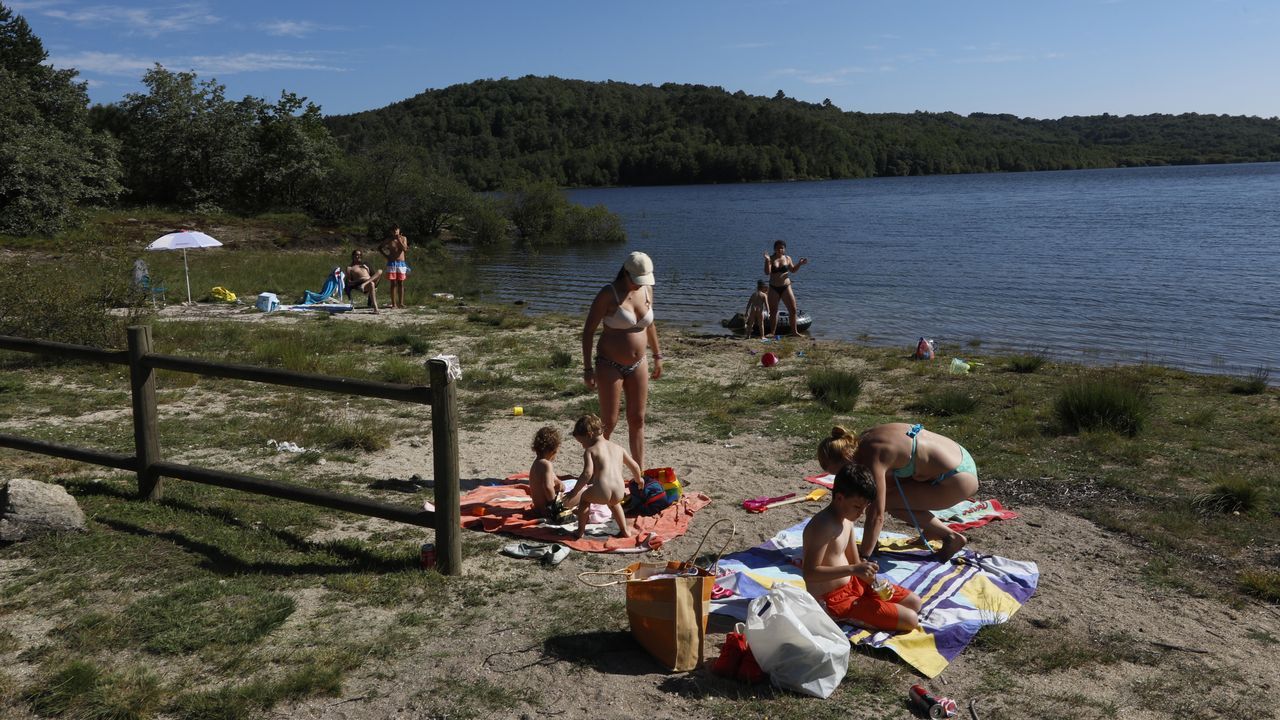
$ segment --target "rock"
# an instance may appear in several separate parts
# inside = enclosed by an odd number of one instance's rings
[[[27,479],[14,479],[0,484],[0,542],[14,542],[41,534],[85,531],[85,516],[75,500],[60,485],[45,483]]]

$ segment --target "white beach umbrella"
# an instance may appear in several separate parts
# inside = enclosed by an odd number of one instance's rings
[[[162,236],[147,246],[146,250],[175,250],[179,249],[183,250],[184,270],[189,305],[192,302],[186,252],[190,248],[201,248],[221,246],[221,242],[206,234],[196,231],[179,231]]]

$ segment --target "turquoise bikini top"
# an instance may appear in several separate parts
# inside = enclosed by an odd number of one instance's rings
[[[910,428],[906,434],[912,441],[910,460],[908,464],[900,468],[893,470],[894,477],[901,479],[912,479],[915,475],[915,468],[917,453],[917,436],[923,428],[922,424],[917,423]]]

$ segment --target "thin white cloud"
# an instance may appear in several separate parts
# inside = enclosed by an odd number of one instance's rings
[[[953,62],[960,64],[999,64],[1019,62],[1027,60],[1027,56],[1019,54],[991,54],[983,56],[970,58],[957,58]]]
[[[152,67],[157,60],[128,56],[115,53],[85,51],[71,55],[54,55],[50,57],[50,63],[57,68],[73,68],[83,73],[89,72],[105,75],[132,76],[140,76]]]
[[[773,70],[768,74],[767,78],[788,77],[793,77],[806,84],[815,85],[838,85],[847,83],[849,76],[889,70],[893,69],[884,65],[875,70],[860,66],[848,66],[837,69],[824,71],[815,71],[792,68],[784,68]]]
[[[60,2],[33,3],[31,9],[44,16],[69,22],[83,26],[123,26],[127,31],[153,37],[165,34],[186,32],[221,22],[221,18],[213,14],[204,3],[191,3],[156,9],[129,7],[118,5],[101,5],[75,9],[63,9]]]
[[[269,35],[301,38],[324,28],[311,21],[305,20],[276,20],[263,23],[258,27]]]
[[[227,55],[197,56],[189,58],[190,67],[198,73],[223,74],[277,70],[296,70],[346,72],[345,68],[330,65],[316,54],[272,53],[262,53],[251,52]]]
[[[171,70],[180,71],[191,70],[202,75],[225,75],[252,72],[283,70],[345,72],[346,68],[335,66],[318,54],[310,53],[246,53],[166,58],[131,56],[113,53],[87,51],[75,54],[51,57],[52,65],[61,68],[74,68],[84,73],[96,73],[101,75],[139,77],[158,63]]]
[[[65,0],[19,0],[12,2],[8,2],[7,5],[9,9],[17,13],[26,13],[30,11],[41,12],[48,8],[53,7],[57,5],[64,4]]]

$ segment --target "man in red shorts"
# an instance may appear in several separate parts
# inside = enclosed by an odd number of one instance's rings
[[[806,527],[803,536],[803,573],[807,589],[834,619],[872,630],[908,631],[919,627],[918,613],[923,603],[917,595],[899,586],[890,584],[891,592],[887,600],[880,597],[872,587],[878,571],[877,563],[860,558],[854,532],[854,522],[876,498],[876,483],[869,469],[860,464],[849,463],[836,474],[830,504],[813,517]]]

